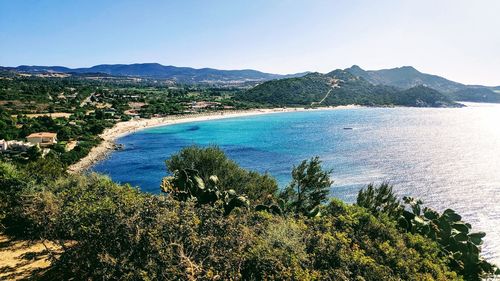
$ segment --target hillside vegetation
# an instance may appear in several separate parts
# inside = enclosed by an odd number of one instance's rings
[[[449,95],[453,100],[469,102],[477,102],[496,103],[500,103],[500,94],[491,90],[487,88],[467,88],[460,90],[450,94]]]
[[[38,75],[49,77],[97,78],[108,79],[152,79],[153,83],[163,82],[187,84],[200,84],[218,86],[247,88],[268,80],[302,77],[311,72],[306,72],[283,75],[266,73],[250,69],[236,70],[221,70],[209,68],[198,69],[187,67],[166,66],[156,63],[137,63],[135,64],[103,64],[85,68],[69,68],[61,66],[33,66],[23,65],[16,67],[0,67],[0,76],[12,76],[16,74],[25,75]],[[500,102],[499,87],[492,87],[477,85],[467,85],[449,80],[440,76],[421,72],[411,66],[398,67],[389,69],[371,70],[365,70],[356,65],[343,70],[374,85],[388,86],[404,90],[419,86],[423,86],[433,89],[446,95],[454,101],[485,102]],[[309,85],[309,89],[316,88]]]
[[[442,280],[479,280],[493,275],[497,268],[482,259],[480,255],[483,233],[472,233],[471,225],[461,221],[461,217],[450,209],[440,213],[423,207],[421,201],[406,197],[402,203],[394,196],[390,185],[370,186],[360,192],[356,205],[349,205],[328,197],[331,182],[331,171],[323,169],[318,158],[307,159],[293,168],[291,185],[279,192],[274,178],[243,170],[216,148],[188,147],[167,161],[169,172],[159,188],[163,194],[154,195],[143,193],[127,185],[120,185],[101,175],[68,175],[57,167],[55,158],[46,158],[30,165],[16,165],[0,161],[0,222],[4,233],[16,238],[49,241],[61,246],[62,253],[49,253],[53,260],[52,267],[36,276],[42,280]]]
[[[363,78],[354,75],[347,71],[341,70],[336,70],[326,74],[314,73],[302,77],[269,81],[261,84],[245,92],[239,94],[237,98],[244,101],[261,103],[276,106],[312,106],[316,105],[329,106],[345,105],[354,104],[372,106],[391,106],[396,105],[422,107],[458,107],[461,105],[454,102],[446,96],[433,89],[422,86],[418,86],[405,90],[401,90],[394,87],[381,85],[374,85]]]

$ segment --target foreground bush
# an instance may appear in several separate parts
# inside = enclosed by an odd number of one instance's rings
[[[183,149],[166,161],[167,168],[171,173],[182,170],[189,169],[196,170],[201,178],[206,182],[209,180],[210,176],[215,175],[218,177],[220,186],[222,190],[232,189],[241,194],[245,194],[251,200],[258,202],[264,201],[268,195],[272,195],[276,194],[278,190],[278,186],[275,179],[266,174],[262,175],[252,171],[248,171],[240,167],[226,156],[223,151],[216,147],[201,148],[194,146]]]
[[[172,178],[169,192],[164,195],[145,194],[129,186],[113,183],[109,178],[94,174],[86,175],[69,175],[41,180],[10,164],[0,163],[1,202],[7,202],[0,218],[6,230],[15,226],[33,237],[54,241],[63,246],[64,252],[54,260],[54,267],[43,276],[48,280],[314,280],[462,280],[462,276],[450,268],[450,258],[442,252],[439,243],[417,232],[408,231],[398,226],[397,220],[381,211],[372,215],[371,210],[383,210],[383,208],[365,208],[333,200],[325,205],[315,206],[319,210],[314,217],[293,211],[274,212],[266,204],[279,201],[274,189],[264,193],[254,193],[253,186],[237,183],[238,194],[257,194],[249,207],[232,208],[229,212],[223,199],[200,204],[205,184],[218,184],[214,176],[227,179],[225,188],[230,188],[231,176],[216,174],[227,170],[221,168],[220,163],[227,163],[220,157],[217,165],[202,166],[204,173],[196,172],[188,187],[193,188],[196,181],[199,190],[181,200],[170,190],[185,190],[186,178]],[[198,165],[189,165],[188,156],[176,162],[177,168],[192,169]],[[315,174],[326,175],[324,171],[313,161]],[[232,163],[229,167],[245,175],[250,174]],[[190,148],[203,153],[221,153],[216,150]],[[303,189],[308,189],[307,181],[300,181]],[[377,205],[365,196],[366,201],[373,206]],[[319,189],[324,195],[322,183]],[[326,179],[312,175],[311,178]],[[254,200],[265,205],[256,205]]]
[[[357,200],[357,205],[361,206],[380,218],[387,217],[398,222],[399,229],[403,231],[424,236],[431,240],[436,242],[442,256],[446,256],[451,269],[457,272],[467,280],[480,280],[500,274],[500,269],[483,259],[480,254],[481,250],[482,240],[486,234],[483,232],[472,232],[472,227],[470,224],[463,222],[461,216],[451,209],[447,209],[441,214],[431,208],[422,206],[423,202],[419,200],[409,197],[403,197],[404,204],[401,204],[392,191],[392,187],[388,183],[384,183],[377,187],[371,184],[359,192]]]
[[[314,218],[278,216],[263,212],[236,210],[225,216],[223,206],[198,205],[193,201],[180,202],[164,196],[142,194],[129,187],[115,184],[105,177],[92,175],[71,177],[54,182],[52,196],[41,193],[36,206],[45,215],[41,216],[31,210],[32,220],[46,226],[40,236],[67,246],[67,240],[75,241],[55,262],[55,267],[50,276],[76,277],[80,279],[127,280],[225,280],[233,279],[254,280],[351,280],[362,277],[366,280],[447,280],[460,279],[447,266],[446,258],[440,257],[437,245],[421,236],[399,232],[394,222],[376,218],[363,208],[348,205],[335,201],[324,207],[323,216]]]

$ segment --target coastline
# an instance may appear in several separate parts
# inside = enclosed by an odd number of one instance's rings
[[[115,148],[115,140],[126,135],[148,128],[200,121],[205,121],[239,117],[251,116],[278,113],[329,110],[350,109],[363,107],[356,105],[347,105],[345,106],[311,108],[283,108],[261,109],[240,110],[228,111],[220,111],[183,115],[174,115],[163,117],[159,117],[147,119],[140,119],[125,121],[117,123],[112,127],[107,129],[99,136],[102,140],[100,144],[92,148],[88,155],[71,165],[67,169],[69,173],[79,173],[88,170],[91,166],[107,157]]]

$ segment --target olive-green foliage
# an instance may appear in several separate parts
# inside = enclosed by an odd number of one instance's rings
[[[25,212],[25,207],[30,206],[33,198],[44,193],[46,186],[39,184],[43,181],[45,184],[47,181],[38,177],[38,172],[29,166],[18,166],[0,161],[0,230],[4,230],[6,233],[21,237],[28,237],[37,238],[39,235],[39,226],[31,220],[29,212]],[[44,167],[38,167],[39,169],[44,170]],[[60,169],[58,175],[62,175]],[[50,174],[47,178],[50,182]]]
[[[486,277],[489,277],[500,272],[494,265],[487,262],[480,256],[482,239],[486,234],[482,232],[470,233],[472,226],[461,221],[461,216],[451,209],[447,209],[441,214],[427,207],[423,208],[422,201],[409,197],[403,197],[405,205],[402,205],[393,193],[392,186],[385,183],[377,187],[370,184],[367,188],[360,191],[357,200],[357,205],[365,208],[372,213],[380,218],[388,217],[397,222],[402,229],[407,232],[424,236],[438,243],[442,255],[447,257],[450,267],[461,275],[467,280],[479,280]]]
[[[223,209],[218,206],[198,205],[192,201],[183,202],[160,196],[142,194],[128,187],[114,184],[108,179],[95,175],[85,176],[73,176],[54,182],[52,195],[40,194],[32,205],[42,210],[42,216],[30,209],[33,219],[45,225],[43,235],[51,240],[62,241],[70,240],[75,241],[55,263],[54,276],[77,277],[81,279],[117,280],[228,280],[232,279],[253,280],[352,280],[356,278],[363,280],[449,280],[460,279],[446,267],[446,258],[440,256],[436,245],[419,235],[399,232],[393,221],[376,218],[363,208],[349,206],[336,201],[327,206],[322,217],[310,219],[276,216],[263,212],[233,212],[228,216],[223,216]]]
[[[330,191],[330,186],[334,183],[330,178],[331,170],[326,171],[322,169],[319,157],[312,157],[309,161],[305,160],[301,162],[298,166],[294,167],[292,173],[292,182],[281,192],[280,197],[285,200],[288,209],[298,214],[310,215],[320,204],[325,202]]]
[[[321,271],[322,279],[327,280],[452,280],[461,279],[454,273],[450,272],[446,265],[446,258],[440,257],[438,248],[436,244],[418,235],[398,232],[395,222],[385,217],[377,218],[370,214],[368,210],[357,206],[349,206],[337,200],[332,200],[323,211],[323,217],[305,221],[308,227],[307,248],[310,253],[313,268]]]
[[[42,153],[41,149],[37,146],[33,146],[29,148],[28,148],[26,152],[26,155],[28,159],[28,161],[35,161],[40,159],[42,155]]]
[[[459,276],[448,267],[450,257],[442,255],[438,244],[419,234],[404,231],[396,226],[396,221],[383,214],[374,217],[366,208],[347,205],[336,200],[321,208],[323,215],[319,217],[276,215],[267,212],[235,211],[225,216],[224,206],[217,204],[198,204],[194,199],[176,200],[169,196],[145,194],[129,186],[113,183],[109,178],[94,174],[86,175],[67,175],[39,180],[30,177],[23,166],[0,163],[0,202],[7,202],[9,207],[2,210],[2,216],[15,219],[1,221],[5,224],[16,222],[19,228],[28,228],[33,237],[57,242],[64,246],[64,252],[54,260],[54,266],[44,277],[48,280],[292,280],[461,280]],[[272,194],[267,194],[264,205],[279,204]]]
[[[46,216],[39,216],[29,208],[33,220],[45,225],[42,237],[68,244],[67,240],[74,241],[56,262],[51,277],[58,276],[77,277],[78,280],[211,280],[216,277],[226,280],[237,277],[244,257],[244,252],[253,240],[251,228],[258,228],[248,215],[235,213],[228,216],[222,216],[222,209],[205,205],[197,206],[193,201],[181,202],[164,196],[146,195],[126,186],[120,186],[101,176],[92,175],[88,176],[72,176],[54,182],[51,188],[54,199],[39,193],[33,205],[42,210],[52,210],[50,222]]]
[[[270,220],[262,234],[257,237],[255,242],[249,250],[247,256],[243,269],[243,274],[246,279],[257,280],[308,280],[315,276],[317,277],[317,272],[311,270],[309,258],[306,249],[306,232],[307,228],[302,221],[298,221],[288,218],[270,218]]]
[[[20,201],[22,200],[21,193],[28,187],[29,183],[25,181],[25,175],[17,169],[17,167],[11,164],[0,162],[0,229],[8,226],[6,225],[14,225],[16,218],[14,215],[20,205]]]
[[[262,175],[252,171],[247,171],[240,167],[233,161],[227,158],[223,151],[217,147],[213,146],[202,148],[193,146],[185,148],[178,153],[173,155],[166,162],[167,167],[170,172],[192,169],[198,171],[199,176],[203,181],[207,182],[212,175],[216,175],[219,180],[219,186],[221,190],[226,190],[233,189],[239,194],[245,194],[252,202],[259,202],[264,201],[268,194],[276,194],[278,187],[275,179],[266,174]]]

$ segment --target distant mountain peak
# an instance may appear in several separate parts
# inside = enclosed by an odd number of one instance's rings
[[[408,72],[420,73],[419,71],[412,66],[401,66],[403,67],[395,68],[401,70]]]
[[[466,86],[462,84],[445,79],[445,78],[434,75],[423,73],[411,66],[403,66],[395,68],[376,70],[363,70],[355,65],[345,70],[352,74],[363,78],[369,82],[376,85],[388,85],[403,89],[408,89],[418,85],[424,85],[444,93],[451,93],[464,88]]]
[[[363,71],[365,70],[361,68],[361,67],[357,65],[353,65],[349,68],[345,70]]]
[[[345,69],[345,70],[353,75],[365,78],[366,80],[366,71],[357,65],[353,65],[349,68]]]
[[[335,78],[343,80],[357,79],[356,74],[353,73],[347,70],[337,69],[325,74],[325,75],[329,77]]]

